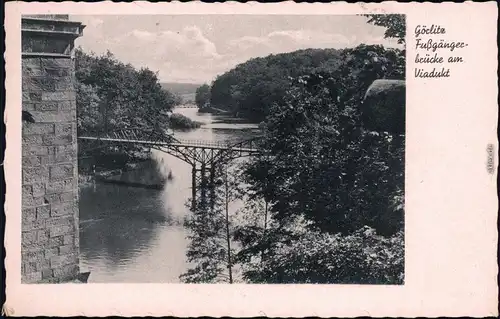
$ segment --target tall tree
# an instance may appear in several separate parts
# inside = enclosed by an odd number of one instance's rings
[[[264,124],[263,150],[271,159],[258,158],[248,170],[252,184],[260,186],[276,218],[283,220],[301,214],[313,222],[313,226],[328,232],[350,232],[364,225],[375,227],[381,232],[394,233],[401,225],[402,215],[396,212],[388,219],[387,211],[391,200],[403,185],[403,137],[386,132],[371,132],[368,125],[362,121],[360,109],[367,88],[376,78],[404,76],[404,69],[396,65],[405,61],[399,60],[396,51],[387,51],[379,46],[361,46],[343,52],[343,63],[332,73],[322,71],[299,77],[292,81],[283,103],[274,105]]]
[[[207,180],[199,186],[195,208],[191,207],[191,215],[186,218],[184,224],[189,231],[190,242],[187,253],[188,261],[194,266],[180,276],[181,281],[189,283],[211,283],[222,282],[231,283],[235,281],[234,274],[235,256],[236,252],[233,243],[234,224],[233,219],[234,212],[230,210],[230,204],[239,198],[238,184],[233,173],[228,174],[226,166],[216,172],[219,176],[213,184],[209,184]]]
[[[200,108],[202,108],[206,106],[206,104],[210,102],[210,93],[211,87],[207,84],[203,84],[203,85],[196,89],[195,100],[196,105]]]
[[[247,175],[255,193],[264,197],[269,205],[269,210],[260,209],[248,212],[249,216],[268,216],[265,230],[256,223],[239,227],[234,234],[243,247],[237,257],[244,267],[243,277],[252,282],[293,283],[305,282],[316,283],[401,283],[403,270],[403,234],[404,134],[373,130],[362,121],[359,106],[370,83],[375,79],[384,76],[401,76],[399,66],[390,64],[399,62],[377,54],[378,47],[361,47],[347,52],[345,61],[334,73],[318,72],[293,79],[283,103],[274,105],[264,124],[264,136],[261,145],[264,155],[248,165]]]
[[[129,127],[141,127],[148,129],[164,126],[168,119],[168,114],[174,106],[177,100],[174,95],[162,88],[156,73],[146,68],[138,70],[117,60],[110,52],[100,56],[85,53],[80,49],[76,49],[75,73],[78,84],[93,88],[95,94],[98,98],[100,107],[99,111],[101,119],[100,129],[107,131],[117,129],[121,129]],[[77,100],[78,108],[88,108],[88,99]],[[85,130],[84,125],[80,129]]]
[[[386,27],[385,35],[384,33],[385,38],[396,38],[399,44],[405,44],[406,32],[406,16],[401,14],[367,14],[366,17],[368,17],[368,23],[378,26]]]

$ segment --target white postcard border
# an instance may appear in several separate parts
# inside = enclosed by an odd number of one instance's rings
[[[496,135],[498,112],[496,24],[497,12],[494,2],[480,3],[403,4],[392,2],[377,4],[298,4],[291,2],[275,4],[246,3],[207,4],[201,3],[71,3],[7,2],[6,7],[6,106],[7,144],[5,164],[7,190],[5,207],[7,216],[6,233],[7,302],[5,309],[14,315],[87,316],[119,315],[186,316],[270,316],[291,317],[314,316],[326,317],[381,316],[497,316],[497,265],[496,258],[497,236],[496,223],[497,219],[496,172],[492,175],[486,171],[486,146],[491,143],[498,149]],[[401,13],[407,14],[407,107],[406,184],[406,281],[404,286],[318,285],[206,285],[152,284],[20,285],[21,192],[20,151],[21,139],[20,14],[161,14],[324,14]],[[469,48],[464,55],[466,62],[455,68],[450,78],[422,80],[413,76],[415,49],[413,30],[418,24],[440,24],[447,28],[447,38],[468,42]]]

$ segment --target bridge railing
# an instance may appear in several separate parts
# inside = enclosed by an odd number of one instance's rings
[[[254,140],[249,140],[237,141],[233,140],[223,141],[217,141],[195,140],[177,139],[177,142],[172,142],[175,143],[185,145],[199,146],[204,147],[211,147],[229,149],[233,148],[236,149],[256,149],[256,144]]]
[[[198,140],[178,139],[177,138],[177,142],[173,142],[175,143],[188,145],[201,146],[205,146],[220,147],[227,148],[231,146],[236,143],[229,141],[214,141]]]
[[[172,135],[167,133],[160,130],[138,128],[130,127],[132,128],[127,128],[112,130],[107,132],[99,131],[92,131],[86,132],[79,134],[78,138],[83,139],[99,139],[104,140],[108,139],[129,140],[149,140],[169,142],[174,139]]]
[[[153,131],[148,131],[132,128],[129,129],[117,130],[104,134],[100,133],[96,134],[84,134],[83,136],[79,136],[79,139],[87,139],[101,141],[118,142],[122,141],[127,142],[138,142],[142,141],[146,144],[165,144],[178,145],[221,148],[228,149],[256,149],[256,144],[254,140],[240,140],[216,141],[198,140],[180,139],[176,138],[172,135],[164,134]]]

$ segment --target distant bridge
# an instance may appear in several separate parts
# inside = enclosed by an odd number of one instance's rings
[[[198,185],[201,185],[201,195],[204,199],[207,183],[213,190],[214,180],[217,173],[216,168],[227,163],[236,158],[256,155],[260,152],[256,143],[258,138],[250,139],[238,142],[217,142],[197,140],[189,140],[177,139],[171,135],[158,132],[154,130],[148,130],[133,128],[111,131],[105,134],[86,134],[77,138],[87,144],[87,149],[95,149],[105,147],[114,144],[124,144],[141,145],[164,152],[182,160],[192,166],[192,203],[193,209],[196,205],[196,198]],[[211,198],[216,196],[212,193]]]
[[[176,108],[198,108],[198,106],[194,104],[184,104],[186,105],[180,105],[174,107]]]

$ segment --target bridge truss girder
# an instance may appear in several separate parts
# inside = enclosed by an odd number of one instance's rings
[[[255,143],[255,139],[244,141],[230,145],[225,144],[199,141],[181,141],[176,139],[171,135],[160,133],[154,130],[144,130],[132,128],[128,128],[93,137],[78,137],[96,148],[93,149],[109,147],[111,145],[121,145],[125,144],[138,145],[163,152],[173,156],[191,165],[192,171],[192,209],[196,209],[196,204],[199,192],[199,198],[202,203],[209,201],[209,205],[213,207],[215,198],[215,181],[217,177],[218,168],[237,158],[251,156],[259,153]],[[210,193],[207,199],[207,191]]]
[[[259,152],[255,150],[233,149],[220,149],[196,146],[183,146],[171,145],[167,147],[157,146],[152,146],[152,148],[171,155],[193,166],[200,167],[204,165],[207,167],[215,165],[222,162],[228,162],[241,157],[248,157]]]
[[[191,207],[194,212],[196,208],[197,199],[213,208],[215,200],[215,182],[219,176],[219,168],[230,163],[233,159],[251,156],[258,152],[254,150],[236,149],[217,149],[208,147],[192,146],[170,146],[168,147],[152,147],[152,148],[168,154],[182,160],[191,165],[192,173],[192,199]]]

